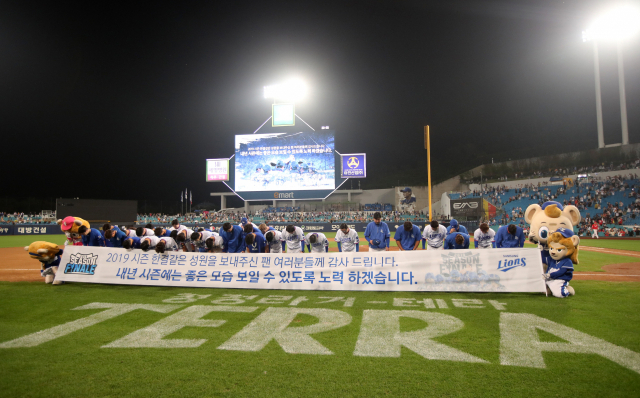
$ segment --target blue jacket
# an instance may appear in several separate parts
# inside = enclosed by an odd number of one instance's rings
[[[266,241],[264,237],[261,233],[254,233],[255,235],[255,239],[253,245],[249,246],[248,247],[250,253],[264,253],[265,251],[265,247]],[[246,247],[246,242],[245,245]]]
[[[405,231],[404,226],[400,225],[396,232],[393,239],[400,241],[401,245],[404,250],[412,250],[417,242],[421,241],[422,237],[418,226],[414,225],[412,231]]]
[[[239,253],[245,250],[244,233],[243,229],[237,225],[233,225],[230,232],[225,231],[221,231],[219,235],[223,238],[224,246],[223,251],[230,253]]]
[[[387,224],[381,221],[379,226],[374,222],[370,222],[367,226],[365,232],[365,238],[369,243],[369,247],[374,248],[380,249],[384,248],[389,247],[390,239],[390,231]],[[379,244],[375,245],[371,242],[375,240],[380,242]]]
[[[108,247],[112,247],[121,248],[123,243],[126,238],[126,235],[121,229],[117,228],[112,228],[112,230],[115,234],[113,237],[105,242]]]
[[[88,235],[82,235],[82,241],[84,246],[99,246],[104,247],[106,246],[104,237],[102,235],[99,230],[95,229],[96,228],[91,228]]]
[[[456,232],[460,232],[466,234],[468,234],[467,228],[462,225],[460,225],[456,219],[451,219],[449,227],[447,227],[447,235],[451,234],[451,232],[450,231],[453,226],[456,230]]]
[[[510,234],[508,231],[508,225],[500,227],[495,236],[495,248],[510,248],[523,247],[525,242],[524,234],[522,228],[516,226],[516,232],[515,236]]]
[[[573,264],[570,258],[565,257],[559,261],[549,258],[548,270],[547,271],[552,279],[559,279],[567,281],[571,280],[574,269]]]
[[[452,233],[448,235],[445,239],[444,244],[444,249],[468,249],[470,244],[470,239],[468,234],[460,232],[455,232],[457,233]],[[457,235],[463,236],[464,240],[463,245],[459,245],[454,241]]]

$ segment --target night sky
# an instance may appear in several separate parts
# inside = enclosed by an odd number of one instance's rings
[[[431,125],[433,176],[439,180],[495,159],[521,158],[553,153],[597,147],[593,52],[592,43],[582,43],[581,32],[606,2],[584,1],[366,1],[276,2],[186,2],[146,4],[88,3],[21,2],[0,7],[0,126],[2,133],[2,197],[34,196],[177,201],[180,190],[193,189],[195,204],[209,199],[209,192],[228,190],[220,183],[205,183],[205,159],[232,156],[235,134],[250,134],[271,115],[270,100],[263,98],[263,87],[296,75],[306,81],[310,90],[307,98],[296,104],[296,113],[316,129],[325,124],[336,130],[336,149],[341,153],[366,152],[368,169],[362,188],[386,188],[396,184],[426,184],[426,152],[423,148],[423,125]],[[620,114],[615,44],[601,44],[600,55],[606,144],[620,142]],[[640,142],[640,36],[623,45],[630,143]]]

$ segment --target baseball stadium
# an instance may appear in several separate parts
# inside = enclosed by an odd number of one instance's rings
[[[18,148],[29,135],[65,149],[38,153],[28,162],[10,153],[4,175],[5,194],[0,195],[0,394],[7,397],[537,397],[541,396],[640,397],[640,74],[640,8],[628,4],[602,9],[594,2],[577,5],[542,4],[392,3],[387,0],[366,5],[353,2],[300,5],[292,2],[238,5],[236,10],[213,4],[189,8],[179,4],[156,10],[132,8],[131,18],[150,13],[136,28],[123,12],[97,12],[93,27],[77,19],[86,14],[44,8],[38,14],[20,5],[7,14],[21,23],[7,24],[8,56],[24,69],[33,59],[50,66],[61,82],[5,67],[11,79],[5,116],[8,148]],[[586,52],[568,41],[581,23]],[[314,79],[288,78],[298,69]],[[36,117],[17,111],[32,106]],[[386,47],[394,60],[381,60]],[[393,75],[398,79],[387,84],[380,78]],[[512,53],[524,45],[531,53]],[[280,81],[260,88],[264,79]]]

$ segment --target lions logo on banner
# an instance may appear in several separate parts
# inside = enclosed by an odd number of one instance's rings
[[[366,178],[366,154],[342,154],[341,157],[341,178]]]

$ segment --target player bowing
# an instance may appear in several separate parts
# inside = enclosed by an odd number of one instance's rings
[[[307,243],[307,248],[310,253],[321,253],[328,252],[329,243],[326,237],[323,233],[308,233],[305,239]]]
[[[390,235],[390,231],[387,224],[381,221],[381,212],[375,212],[373,217],[374,221],[368,224],[365,231],[365,238],[369,244],[369,252],[378,251],[389,251]]]
[[[474,244],[475,248],[486,249],[495,248],[495,243],[494,239],[495,235],[495,231],[489,227],[487,223],[482,223],[479,227],[474,233]]]
[[[447,234],[447,229],[437,221],[433,220],[429,225],[426,225],[424,230],[422,234],[422,248],[425,249],[425,243],[427,243],[429,250],[443,250],[444,240]]]
[[[265,250],[266,253],[282,253],[285,248],[285,242],[280,231],[274,230],[268,230],[265,234],[266,245]]]
[[[359,252],[359,238],[357,232],[354,230],[350,229],[346,223],[340,224],[340,229],[336,232],[335,240],[338,244],[339,252]]]
[[[293,225],[288,225],[282,233],[282,238],[286,243],[286,248],[287,253],[299,253],[304,252],[304,245],[305,241],[304,234],[301,228]]]

